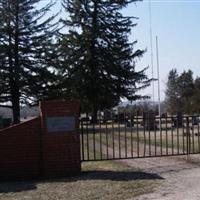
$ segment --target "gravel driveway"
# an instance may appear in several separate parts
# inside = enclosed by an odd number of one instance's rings
[[[141,196],[137,198],[134,198],[134,200],[192,200],[200,200],[200,155],[193,155],[188,157],[187,156],[158,158],[143,159],[133,160],[126,160],[122,161],[130,166],[141,169],[142,171],[155,173],[159,175],[165,179],[161,181],[160,185],[155,192],[150,194]]]

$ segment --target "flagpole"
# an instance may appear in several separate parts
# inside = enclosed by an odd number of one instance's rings
[[[154,63],[153,56],[154,58],[153,47],[153,35],[152,31],[153,33],[152,28],[152,13],[151,4],[151,0],[149,0],[149,16],[150,30],[149,29],[150,33],[150,44],[151,56],[150,54],[151,58],[151,67],[152,79],[154,79]],[[153,104],[154,106],[155,96],[155,92],[154,81],[152,81],[152,98]]]
[[[160,69],[159,62],[159,53],[158,40],[158,36],[156,36],[156,47],[157,61],[157,72],[158,86],[158,103],[159,117],[161,117],[161,109],[160,94],[160,71],[159,67]]]

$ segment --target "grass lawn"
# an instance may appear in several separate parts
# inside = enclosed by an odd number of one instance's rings
[[[55,180],[37,181],[15,182],[0,182],[0,200],[68,200],[123,200],[133,198],[136,196],[144,194],[153,192],[158,183],[162,183],[162,177],[155,174],[150,174],[135,170],[131,168],[120,162],[112,161],[108,161],[104,162],[103,161],[99,162],[93,162],[83,163],[83,173],[79,176],[71,178],[59,179]]]

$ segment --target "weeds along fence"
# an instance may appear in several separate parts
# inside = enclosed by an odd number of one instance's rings
[[[90,161],[109,160],[118,159],[141,158],[183,155],[200,153],[200,128],[199,126],[200,116],[179,116],[175,117],[173,116],[157,117],[150,114],[142,117],[140,116],[118,118],[103,120],[99,120],[95,123],[88,119],[80,119],[81,155],[81,161]]]

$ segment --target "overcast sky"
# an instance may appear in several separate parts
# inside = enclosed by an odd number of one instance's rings
[[[161,83],[161,98],[163,101],[164,97],[165,86],[167,79],[167,75],[170,69],[177,68],[179,73],[185,70],[191,69],[194,73],[194,77],[200,76],[200,71],[198,70],[200,66],[200,58],[199,54],[200,50],[200,27],[199,23],[200,17],[200,0],[151,0],[152,16],[153,43],[154,49],[154,66],[155,78],[156,76],[156,61],[155,38],[156,34],[159,39],[160,79]],[[150,37],[149,18],[149,0],[145,0],[142,2],[138,2],[135,4],[130,5],[124,10],[124,14],[139,17],[138,24],[133,30],[130,39],[134,40],[137,39],[138,43],[134,49],[147,49],[147,51],[142,59],[137,64],[137,70],[144,68],[142,67],[150,66],[150,67],[147,73],[151,77]],[[145,94],[152,95],[152,87],[150,87],[144,91]],[[53,12],[55,12],[61,8],[59,2],[62,0],[57,0],[58,4],[54,9]],[[155,83],[155,101],[157,98],[157,86]],[[48,2],[46,0],[42,2]]]

